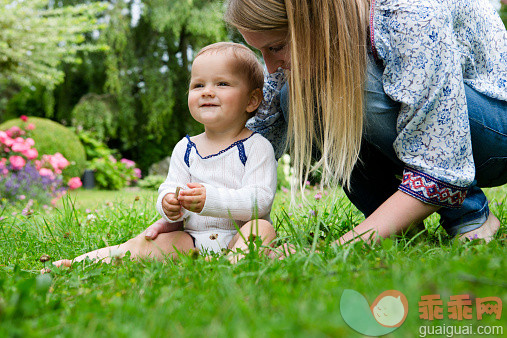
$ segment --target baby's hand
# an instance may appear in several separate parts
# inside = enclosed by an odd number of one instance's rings
[[[162,201],[162,208],[167,217],[171,220],[174,221],[181,217],[182,214],[180,202],[176,198],[174,193],[169,193],[164,196],[164,197]]]
[[[206,198],[206,190],[204,186],[198,183],[188,183],[187,185],[190,189],[180,191],[179,194],[178,200],[181,204],[181,206],[188,210],[196,213],[200,213],[204,206]]]

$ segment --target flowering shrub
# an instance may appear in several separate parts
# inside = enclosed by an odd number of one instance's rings
[[[36,145],[35,147],[40,155],[47,154],[54,154],[59,153],[71,163],[62,172],[65,183],[72,177],[81,176],[86,166],[86,157],[84,148],[74,131],[58,123],[47,119],[35,117],[31,117],[25,122],[21,119],[12,119],[0,124],[0,130],[6,131],[15,126],[30,134],[24,137],[33,139]],[[28,130],[30,125],[33,129]]]
[[[87,157],[87,167],[93,170],[96,185],[101,189],[118,190],[133,183],[138,181],[141,177],[141,170],[137,168],[134,161],[124,158],[119,161],[115,158],[119,153],[115,150],[108,148],[106,144],[99,140],[93,132],[86,131],[78,128],[77,134],[84,147]]]
[[[35,126],[29,123],[27,116],[22,116],[21,120],[26,123],[21,127],[14,126],[5,131],[0,131],[0,195],[2,199],[2,205],[5,201],[16,204],[27,199],[30,206],[36,201],[44,205],[54,204],[58,198],[64,194],[68,188],[75,189],[82,185],[78,177],[71,178],[69,182],[64,182],[61,173],[70,163],[62,154],[58,153],[52,155],[44,154],[40,158],[33,139],[28,136]]]
[[[135,167],[135,162],[124,158],[118,161],[111,154],[110,156],[97,158],[93,159],[90,163],[90,168],[94,170],[95,174],[95,181],[99,188],[111,190],[118,190],[135,182],[141,178],[141,170]]]

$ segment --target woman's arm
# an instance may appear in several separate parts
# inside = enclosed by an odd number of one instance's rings
[[[395,234],[399,233],[403,230],[408,229],[411,225],[416,224],[422,221],[427,217],[438,210],[438,206],[427,204],[401,191],[397,191],[366,219],[356,227],[337,240],[337,244],[343,244],[360,240],[369,241],[375,241],[381,238],[385,238]]]

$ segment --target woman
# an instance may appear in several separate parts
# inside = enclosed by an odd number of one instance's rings
[[[284,0],[228,0],[225,19],[242,34],[248,44],[260,50],[270,74],[266,79],[265,94],[266,104],[249,127],[261,133],[271,141],[278,156],[282,153],[285,136],[290,146],[295,167],[301,178],[307,176],[309,171],[322,168],[324,183],[341,182],[351,200],[366,216],[366,220],[341,238],[339,242],[388,236],[420,223],[434,212],[440,213],[442,225],[451,236],[491,239],[500,226],[499,220],[489,212],[487,200],[480,187],[497,186],[507,183],[507,33],[498,15],[486,1],[474,0]],[[309,167],[313,149],[320,151],[316,168]]]

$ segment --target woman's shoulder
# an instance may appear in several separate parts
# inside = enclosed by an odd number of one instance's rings
[[[423,13],[429,9],[436,9],[441,7],[446,6],[447,0],[375,0],[372,4],[373,8],[377,10],[382,10],[390,12],[397,11],[405,11],[417,13]]]
[[[417,0],[413,1],[407,0],[375,0],[372,4],[372,18],[371,22],[374,26],[376,34],[389,34],[392,32],[403,32],[408,33],[412,31],[416,32],[430,23],[434,26],[438,26],[452,20],[450,18],[454,12],[452,8],[457,4],[451,4],[446,0]]]

